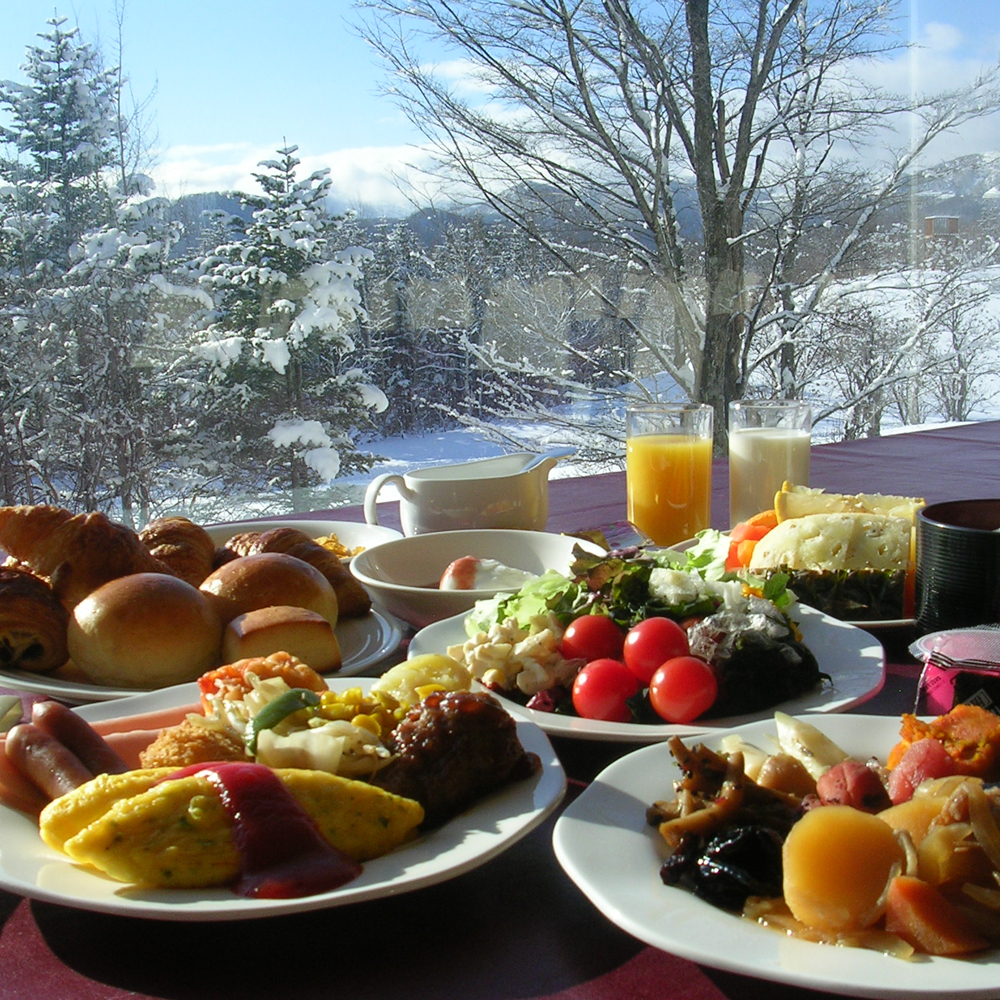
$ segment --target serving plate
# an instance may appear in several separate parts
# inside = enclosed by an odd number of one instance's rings
[[[799,622],[803,640],[816,656],[820,669],[833,679],[806,695],[775,706],[789,714],[823,714],[844,712],[875,696],[884,685],[886,670],[883,646],[867,632],[804,605],[796,605],[792,617]],[[551,736],[630,742],[664,741],[675,735],[689,735],[728,728],[772,717],[774,708],[739,716],[699,721],[686,725],[668,724],[615,723],[531,710],[501,697],[508,709],[524,714]],[[409,643],[408,657],[430,652],[443,653],[448,647],[465,642],[464,615],[458,615],[420,630]]]
[[[398,648],[402,640],[402,626],[391,616],[373,610],[363,617],[340,620],[335,630],[344,663],[335,676],[347,677],[359,674],[389,655]],[[48,675],[41,675],[15,669],[0,670],[0,685],[27,692],[44,694],[74,704],[113,701],[137,695],[136,689],[105,686]]]
[[[876,998],[934,997],[938,1000],[984,1000],[1000,996],[1000,951],[994,950],[977,957],[958,959],[922,956],[909,962],[859,948],[827,946],[792,938],[716,908],[681,889],[663,886],[657,871],[669,851],[656,829],[645,824],[645,808],[655,800],[673,798],[672,782],[682,777],[666,745],[659,744],[636,750],[611,764],[560,816],[553,831],[553,846],[560,865],[600,912],[625,931],[652,946],[706,966],[771,981],[843,995]],[[883,760],[899,737],[900,718],[837,715],[811,721],[846,751],[862,760],[875,753]],[[774,734],[773,721],[738,727],[739,735],[764,750],[769,749],[768,734]],[[717,749],[724,734],[714,733],[704,742]]]
[[[543,770],[528,780],[514,783],[489,796],[453,820],[382,857],[365,863],[362,876],[335,891],[294,899],[245,899],[224,888],[193,890],[154,890],[131,887],[78,864],[43,843],[33,818],[0,805],[0,825],[4,832],[0,858],[0,887],[22,896],[89,910],[150,919],[193,921],[249,919],[333,907],[402,893],[448,880],[475,868],[507,849],[545,819],[560,801],[566,788],[565,774],[546,736],[529,721],[517,720],[517,733],[525,750],[539,754]],[[186,705],[198,701],[197,685],[186,684],[112,703],[86,706],[78,711],[88,720],[96,721]],[[334,679],[329,682],[332,689],[341,690],[360,683]],[[374,679],[364,679],[359,685],[366,689]]]
[[[297,519],[270,519],[227,522],[206,526],[207,531],[217,545],[221,546],[236,534],[247,532],[262,532],[280,527],[295,528],[314,538],[334,535],[347,549],[365,548],[403,537],[401,532],[388,527],[363,523],[333,520]]]

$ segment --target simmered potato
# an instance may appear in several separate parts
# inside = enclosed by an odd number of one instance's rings
[[[866,928],[880,918],[882,910],[879,901],[897,865],[901,868],[905,861],[905,853],[890,826],[876,816],[843,805],[827,805],[810,810],[792,828],[784,844],[783,857],[783,887],[784,897],[793,915],[807,926],[834,932]]]

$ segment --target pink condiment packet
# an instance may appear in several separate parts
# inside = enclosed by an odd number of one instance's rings
[[[960,703],[975,704],[1000,715],[1000,626],[978,626],[973,628],[947,630],[926,635],[915,641],[909,648],[910,653],[924,662],[918,688],[918,700],[923,696],[925,712],[941,716]]]

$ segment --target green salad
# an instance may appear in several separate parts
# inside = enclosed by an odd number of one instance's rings
[[[694,545],[684,551],[631,547],[597,555],[576,546],[569,576],[552,570],[524,585],[519,591],[478,602],[466,620],[466,631],[470,636],[511,618],[526,623],[537,616],[552,614],[563,627],[581,615],[597,613],[610,617],[625,630],[648,617],[665,616],[679,620],[709,615],[751,592],[765,598],[784,611],[792,601],[785,574],[776,574],[767,579],[752,576],[745,571],[725,572],[724,565],[730,541],[722,532],[711,529],[700,532]]]

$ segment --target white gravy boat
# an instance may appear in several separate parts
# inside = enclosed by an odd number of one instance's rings
[[[368,486],[364,502],[365,519],[368,524],[379,524],[376,503],[379,494],[388,483],[394,485],[400,496],[400,520],[405,536],[449,530],[497,528],[544,530],[548,515],[548,475],[560,457],[574,453],[574,449],[567,448],[540,455],[529,453],[516,453],[494,458],[422,469],[402,475],[389,473],[378,476]]]

